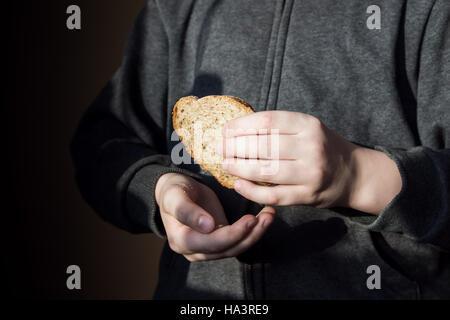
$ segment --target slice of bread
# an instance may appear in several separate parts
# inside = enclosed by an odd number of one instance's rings
[[[175,104],[172,115],[173,125],[175,130],[191,156],[200,166],[204,170],[210,173],[224,186],[232,189],[237,177],[224,172],[222,168],[223,157],[216,152],[216,148],[222,137],[222,129],[224,124],[230,120],[249,114],[254,113],[252,107],[246,102],[239,98],[231,96],[212,96],[214,95],[201,98],[194,96],[183,97]]]

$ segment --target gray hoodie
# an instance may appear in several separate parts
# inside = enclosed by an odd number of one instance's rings
[[[352,142],[385,152],[398,166],[403,182],[402,190],[378,217],[345,208],[318,209],[304,206],[277,207],[278,217],[260,242],[239,257],[212,261],[191,263],[165,246],[160,263],[160,274],[155,299],[385,299],[450,298],[450,0],[247,0],[150,0],[140,15],[127,45],[122,65],[113,78],[90,107],[81,121],[71,146],[77,181],[84,198],[104,219],[130,232],[150,232],[166,237],[153,193],[156,181],[165,172],[179,172],[189,175],[208,185],[217,193],[231,223],[246,213],[257,213],[262,206],[248,201],[232,190],[225,189],[195,164],[174,166],[169,155],[178,141],[172,141],[171,111],[176,101],[182,96],[220,94],[238,96],[249,102],[257,110],[289,110],[315,115],[327,126]],[[369,289],[367,283],[373,264],[381,269],[381,289]]]

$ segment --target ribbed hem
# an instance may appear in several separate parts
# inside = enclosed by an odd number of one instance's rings
[[[149,164],[137,171],[129,184],[126,201],[126,209],[131,220],[140,225],[149,227],[152,232],[161,238],[165,238],[166,234],[162,222],[160,215],[159,208],[156,202],[155,193],[156,183],[161,176],[167,173],[181,173],[200,180],[200,175],[194,173],[190,171],[173,166],[166,166],[159,164]]]
[[[402,189],[397,195],[382,211],[378,216],[357,218],[351,218],[351,221],[361,226],[373,231],[381,231],[401,233],[405,236],[418,241],[432,241],[441,238],[445,232],[442,228],[449,223],[443,221],[449,219],[445,213],[445,186],[440,183],[442,178],[434,165],[432,160],[423,147],[417,147],[408,151],[397,149],[389,149],[384,147],[376,146],[375,149],[384,153],[396,163],[402,179]]]

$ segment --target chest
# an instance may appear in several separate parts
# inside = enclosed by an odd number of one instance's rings
[[[277,109],[304,112],[320,118],[325,124],[351,140],[369,144],[385,143],[400,146],[413,144],[413,138],[408,136],[408,124],[402,115],[405,109],[415,108],[414,89],[405,90],[399,83],[408,83],[408,70],[406,70],[404,17],[405,7],[403,1],[378,0],[376,5],[369,1],[266,1],[223,1],[210,8],[208,15],[202,21],[186,31],[186,43],[191,43],[183,48],[183,61],[192,60],[188,69],[185,65],[184,92],[195,95],[224,94],[242,97],[252,105],[256,111]],[[401,128],[406,133],[397,138],[390,133]],[[414,58],[415,52],[410,52],[410,58]]]

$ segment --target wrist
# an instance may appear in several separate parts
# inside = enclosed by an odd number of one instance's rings
[[[348,207],[361,211],[377,215],[385,208],[400,191],[402,186],[402,182],[400,174],[396,164],[387,155],[380,151],[357,146],[351,153],[351,163],[353,175],[348,200]]]

